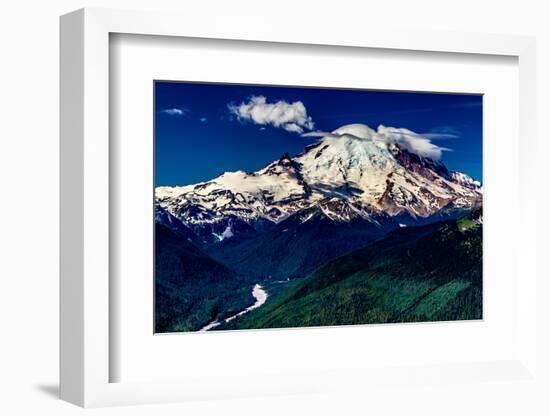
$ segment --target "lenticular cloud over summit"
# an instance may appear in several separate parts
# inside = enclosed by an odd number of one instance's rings
[[[451,150],[432,143],[431,138],[425,136],[404,128],[387,127],[380,125],[376,131],[363,124],[353,124],[330,132],[315,131],[302,134],[303,137],[331,137],[335,138],[339,137],[346,136],[362,140],[370,140],[396,144],[419,156],[435,160],[441,159],[442,152]]]
[[[427,157],[434,160],[438,160],[442,157],[442,152],[450,149],[442,147],[432,143],[430,139],[407,129],[379,126],[378,130],[378,134],[389,143],[394,143],[400,145],[409,151],[423,157]]]
[[[306,130],[311,130],[315,127],[312,118],[307,115],[307,111],[304,105],[301,101],[297,101],[290,103],[281,100],[273,103],[268,103],[266,97],[262,96],[252,96],[248,102],[242,102],[240,105],[230,104],[228,106],[230,113],[234,115],[240,120],[252,122],[259,125],[270,125],[278,128],[282,128],[290,132],[302,133]]]

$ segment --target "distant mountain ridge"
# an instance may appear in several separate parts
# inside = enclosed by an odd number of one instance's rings
[[[322,264],[346,253],[370,244],[400,226],[391,217],[383,213],[369,212],[349,201],[337,200],[325,200],[302,210],[252,237],[229,239],[210,246],[209,251],[213,257],[242,274],[254,279],[291,279],[304,277]]]
[[[315,144],[307,147],[304,152],[293,157],[287,154],[256,172],[227,172],[209,181],[192,185],[155,188],[155,199],[158,206],[187,227],[204,243],[211,244],[231,238],[247,238],[271,228],[297,213],[303,216],[313,208],[332,221],[345,222],[360,217],[367,221],[378,222],[381,218],[397,227],[403,218],[405,223],[416,220],[422,221],[433,216],[460,210],[466,210],[481,205],[482,185],[464,173],[450,171],[440,162],[413,152],[400,137],[414,133],[404,129],[394,129],[381,126],[376,131],[363,124],[351,124],[328,133]]]

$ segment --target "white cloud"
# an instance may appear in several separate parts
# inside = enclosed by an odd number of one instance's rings
[[[299,125],[295,123],[290,123],[283,125],[283,128],[288,131],[290,132],[301,133],[303,132],[303,128]]]
[[[433,140],[452,139],[459,138],[460,136],[455,134],[447,133],[421,133],[420,135],[426,138]]]
[[[382,125],[378,127],[378,135],[388,142],[392,142],[397,144],[411,152],[423,157],[426,157],[434,160],[438,160],[442,157],[442,152],[450,149],[439,146],[431,142],[431,139],[425,135],[420,135],[414,132],[404,128],[386,127]]]
[[[262,96],[252,96],[248,102],[244,102],[239,105],[231,104],[228,105],[229,112],[240,120],[252,122],[259,125],[270,125],[278,128],[282,128],[290,132],[302,133],[306,130],[312,130],[314,127],[314,123],[311,117],[307,115],[307,111],[304,105],[301,101],[290,103],[281,100],[273,103],[268,103],[266,97]]]
[[[187,110],[183,108],[168,108],[170,109],[165,109],[161,111],[164,115],[165,114],[172,116],[181,116],[185,114],[188,110]]]
[[[323,137],[336,138],[345,136],[354,138],[358,140],[365,140],[382,141],[386,143],[394,143],[412,153],[435,160],[439,160],[442,156],[442,152],[452,150],[447,148],[436,145],[430,141],[434,138],[427,134],[418,134],[408,129],[402,128],[386,127],[381,124],[375,132],[369,128],[364,129],[349,127],[345,127],[334,132],[313,131],[300,135],[303,137]],[[363,125],[353,125],[357,127]]]
[[[333,133],[321,131],[312,131],[310,132],[309,132],[301,134],[302,137],[334,137],[339,136],[334,134]]]
[[[206,123],[208,121],[207,117],[201,117],[200,120],[202,123]]]
[[[453,126],[440,126],[430,130],[428,133],[423,133],[419,135],[433,140],[448,139],[455,139],[461,137],[461,132]]]

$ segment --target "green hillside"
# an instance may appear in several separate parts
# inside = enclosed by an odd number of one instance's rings
[[[477,214],[470,217],[419,227],[410,227],[397,230],[377,242],[327,263],[296,285],[267,302],[265,306],[220,329],[243,328],[265,328],[428,321],[482,319],[482,229]]]
[[[155,332],[173,332],[198,330],[212,320],[231,315],[239,311],[254,302],[251,292],[250,284],[246,283],[237,274],[204,253],[181,234],[161,224],[156,223],[155,234]]]

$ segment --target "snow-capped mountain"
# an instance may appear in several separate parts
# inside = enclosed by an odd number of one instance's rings
[[[334,221],[347,221],[356,216],[374,220],[381,215],[390,217],[407,215],[413,218],[427,218],[447,208],[467,208],[480,205],[482,197],[481,184],[462,172],[449,172],[443,164],[426,156],[422,156],[408,145],[407,136],[415,134],[405,129],[397,129],[380,126],[376,131],[363,124],[352,124],[340,128],[321,137],[317,143],[306,148],[304,152],[293,157],[287,154],[256,172],[227,172],[210,181],[192,185],[171,187],[157,187],[155,191],[156,202],[170,214],[180,220],[200,236],[211,235],[220,240],[275,224],[302,210],[314,208]],[[307,210],[302,217],[307,220]]]

